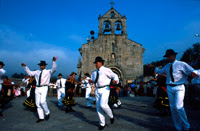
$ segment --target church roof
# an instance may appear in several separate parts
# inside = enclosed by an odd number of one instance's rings
[[[131,40],[130,41],[140,45],[142,46],[142,44],[136,42],[128,38],[127,39],[127,40]]]
[[[122,18],[126,16],[122,16],[117,10],[112,7],[112,8],[105,13],[102,17],[103,18],[105,18],[110,17],[112,12],[114,13],[116,19],[117,18]]]

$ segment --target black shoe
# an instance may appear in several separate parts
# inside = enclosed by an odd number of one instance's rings
[[[69,111],[68,107],[67,109],[66,107],[65,112],[68,113]]]
[[[35,122],[38,123],[44,121],[44,119],[39,119]]]
[[[50,116],[50,112],[47,116],[46,114],[45,120],[49,120]]]
[[[97,129],[102,130],[106,127],[104,126],[98,126],[100,127]]]
[[[110,123],[113,124],[114,122],[114,118],[110,118]]]

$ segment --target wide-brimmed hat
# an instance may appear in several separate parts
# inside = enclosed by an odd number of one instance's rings
[[[45,61],[39,61],[41,62],[37,65],[43,66],[48,65]]]
[[[167,51],[166,49],[166,54],[162,57],[169,57],[171,55],[177,55],[178,53],[176,51],[175,53],[173,49],[168,49]]]
[[[69,75],[72,76],[73,74],[77,75],[77,73],[73,72]]]
[[[103,57],[98,56],[94,59],[96,60],[92,63],[103,62],[105,61],[101,58]]]
[[[1,61],[0,60],[0,65],[5,66],[5,64]]]
[[[59,72],[58,76],[62,76],[61,72],[60,74]]]
[[[85,73],[84,75],[89,76],[89,73]]]

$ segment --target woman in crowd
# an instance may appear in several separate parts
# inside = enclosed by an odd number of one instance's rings
[[[27,88],[30,88],[30,95],[25,101],[23,104],[24,106],[28,108],[32,111],[36,111],[37,109],[35,101],[35,95],[36,81],[34,76],[31,76],[29,80],[29,85],[28,83]]]
[[[156,81],[157,83],[158,88],[157,91],[157,99],[155,100],[154,107],[160,111],[161,111],[162,114],[160,115],[166,116],[171,114],[170,109],[170,107],[167,93],[166,84],[165,85],[166,81],[166,75],[159,75]]]
[[[71,107],[76,105],[74,97],[75,87],[77,85],[77,81],[75,79],[76,73],[74,72],[72,72],[70,76],[67,80],[65,88],[65,97],[62,102],[63,102],[63,103],[66,107],[65,113],[66,111],[66,113],[71,112],[75,112],[75,110],[71,109],[73,108]]]
[[[3,116],[2,112],[2,108],[4,108],[6,104],[8,104],[13,98],[13,88],[14,86],[8,78],[7,76],[6,76],[3,82],[2,87],[2,91],[0,93],[0,116]]]

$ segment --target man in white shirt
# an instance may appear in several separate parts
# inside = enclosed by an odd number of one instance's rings
[[[0,63],[0,93],[2,89],[2,85],[5,75],[6,75],[6,71],[3,69],[3,65],[4,67],[5,65],[1,60]]]
[[[61,73],[57,76],[60,78],[56,81],[57,91],[57,95],[58,103],[58,107],[59,107],[63,105],[62,102],[62,98],[66,97],[65,96],[65,87],[66,79],[62,78],[62,74]]]
[[[93,101],[94,105],[96,102],[96,100],[91,97],[90,96],[92,88],[91,89],[91,84],[89,82],[90,78],[89,75],[90,77],[89,73],[86,73],[85,76],[84,84],[86,91],[85,96],[86,100],[87,108],[91,108],[91,104],[90,101]]]
[[[188,77],[188,75],[197,75],[194,73],[194,69],[186,63],[185,62],[177,61],[176,58],[177,53],[172,50],[173,49],[168,49],[164,57],[165,57],[168,59],[169,63],[165,65],[162,69],[159,69],[155,67],[152,65],[147,65],[150,67],[154,67],[155,69],[155,73],[159,74],[160,75],[164,75],[164,73],[167,77],[166,83],[167,87],[167,91],[169,99],[170,107],[172,115],[172,117],[177,131],[178,130],[179,131],[186,130],[186,131],[190,129],[190,125],[187,118],[183,105],[183,103],[185,92],[185,88],[184,84],[186,81]]]
[[[50,112],[47,105],[46,100],[47,93],[48,91],[48,87],[50,80],[51,74],[55,72],[56,70],[56,64],[55,62],[57,58],[53,57],[53,62],[52,69],[47,70],[46,68],[46,64],[47,65],[45,61],[40,61],[39,65],[41,70],[31,71],[30,70],[24,63],[21,64],[24,68],[28,75],[33,76],[35,76],[36,82],[35,96],[37,108],[37,110],[39,118],[36,122],[38,123],[44,121],[44,113],[46,114],[45,118],[47,121],[50,117]]]
[[[110,117],[110,121],[112,125],[114,122],[114,117],[112,111],[109,106],[108,103],[109,96],[110,92],[110,87],[109,87],[111,79],[113,79],[113,84],[118,84],[118,80],[117,75],[114,74],[111,69],[107,68],[103,66],[104,62],[104,60],[100,57],[99,56],[95,58],[95,62],[96,70],[92,73],[92,77],[91,78],[96,88],[95,94],[96,100],[96,104],[97,112],[99,119],[99,130],[103,130],[105,127],[105,119],[104,112]]]

